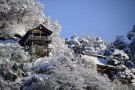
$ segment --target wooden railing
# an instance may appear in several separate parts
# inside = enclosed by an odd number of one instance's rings
[[[42,36],[34,36],[30,35],[29,38],[31,40],[36,41],[34,40],[45,41],[52,41],[52,37]]]

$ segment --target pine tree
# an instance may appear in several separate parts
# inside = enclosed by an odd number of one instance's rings
[[[114,42],[112,43],[117,49],[126,51],[128,45],[129,44],[125,41],[124,36],[116,36],[116,38]]]
[[[133,61],[135,65],[135,25],[132,30],[133,31],[129,31],[127,34],[128,39],[132,42],[129,44],[129,47],[131,54],[130,54],[132,58],[131,57],[132,63]]]

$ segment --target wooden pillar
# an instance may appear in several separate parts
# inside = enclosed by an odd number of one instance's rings
[[[49,54],[48,43],[46,43],[47,55],[48,58],[49,56]]]
[[[33,40],[31,43],[31,54],[33,57]],[[32,40],[33,38],[33,31],[32,33]]]
[[[33,37],[33,31],[32,33],[32,39]]]
[[[33,56],[33,40],[31,43],[30,51],[31,49],[31,56]]]
[[[40,32],[40,40],[41,38],[41,30]]]

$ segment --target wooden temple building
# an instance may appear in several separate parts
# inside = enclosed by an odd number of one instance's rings
[[[28,31],[22,38],[19,42],[20,45],[26,48],[24,49],[29,52],[30,52],[31,55],[37,57],[49,56],[50,48],[49,50],[48,45],[52,42],[52,38],[50,36],[53,32],[45,27],[41,24],[40,25]]]

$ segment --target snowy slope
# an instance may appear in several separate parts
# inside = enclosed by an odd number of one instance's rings
[[[95,63],[96,64],[102,65],[106,65],[106,63],[107,63],[105,59],[95,57],[95,56],[84,55],[84,58],[89,62],[90,61]]]

